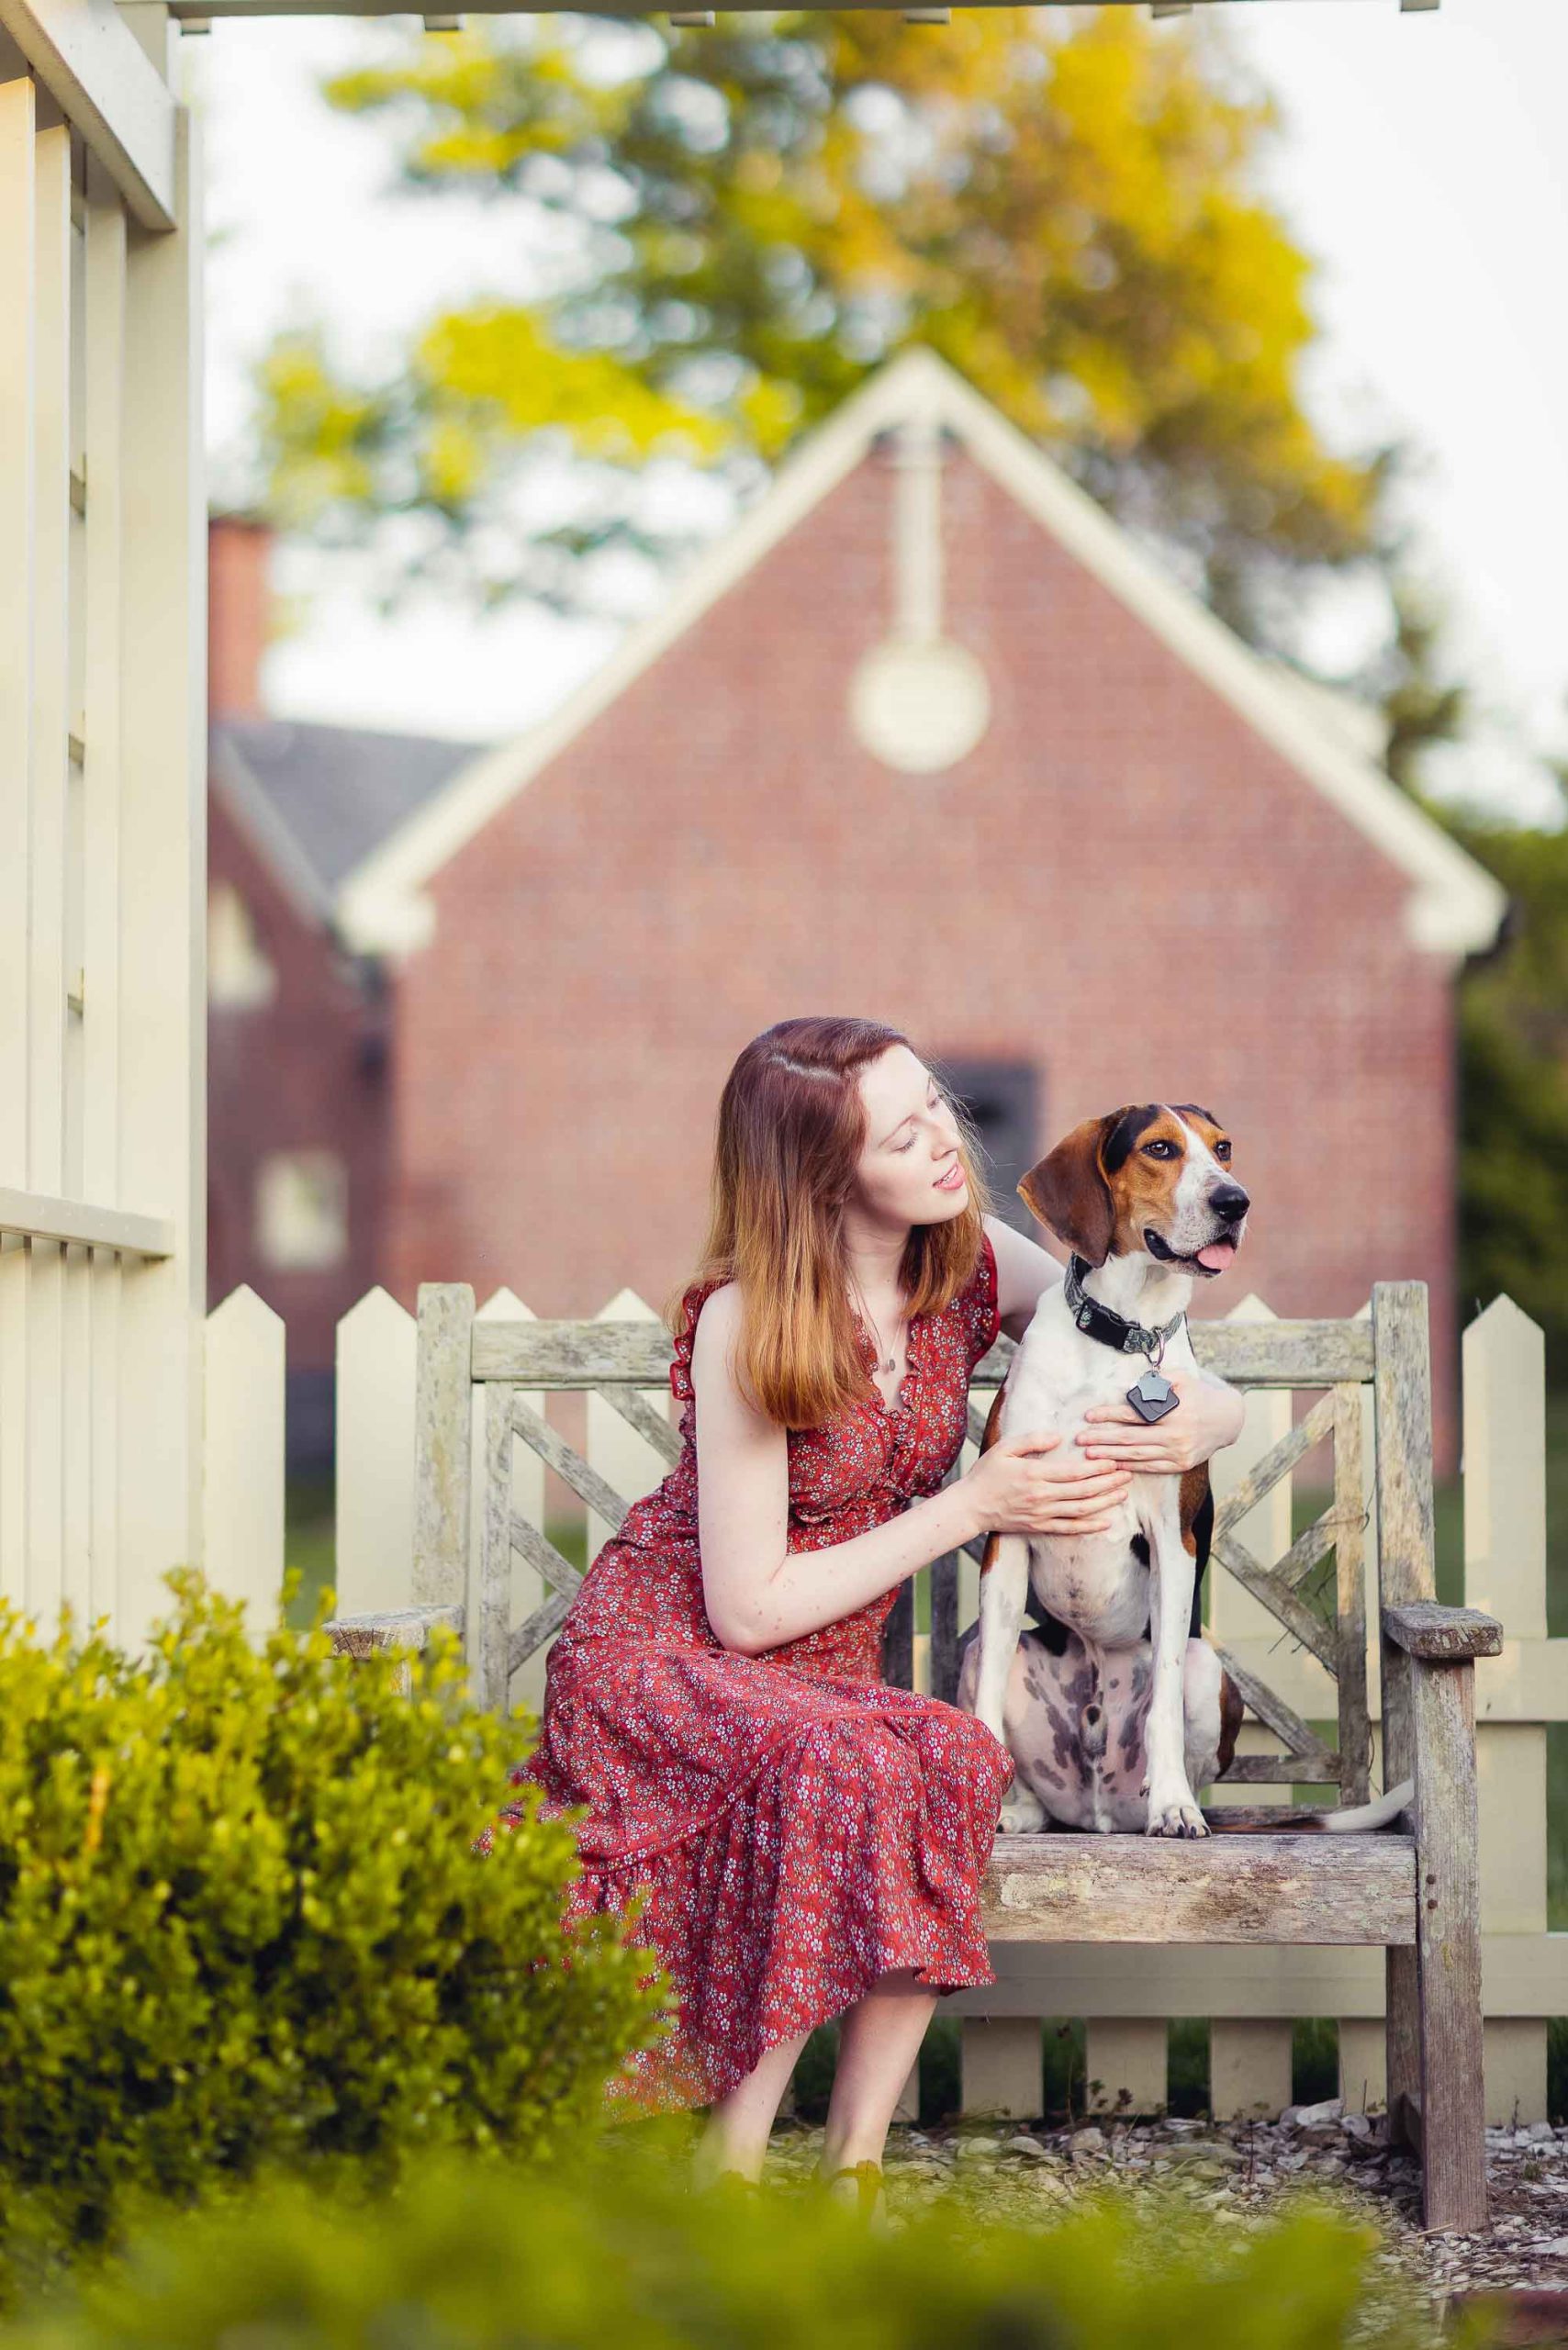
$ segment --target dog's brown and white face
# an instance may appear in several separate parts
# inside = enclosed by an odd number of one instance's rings
[[[1233,1261],[1244,1232],[1249,1197],[1231,1173],[1232,1140],[1217,1118],[1198,1104],[1132,1104],[1076,1126],[1017,1186],[1028,1208],[1048,1229],[1092,1265],[1141,1251],[1158,1262],[1206,1280],[1219,1274]]]

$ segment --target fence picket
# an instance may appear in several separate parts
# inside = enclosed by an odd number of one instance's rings
[[[203,1504],[207,1573],[218,1590],[247,1603],[247,1626],[255,1637],[263,1637],[274,1622],[281,1594],[285,1550],[285,1326],[281,1317],[250,1288],[241,1283],[207,1318],[204,1375],[206,1423]]]
[[[1465,1603],[1499,1616],[1509,1639],[1546,1638],[1544,1334],[1510,1299],[1499,1297],[1464,1330],[1462,1340]],[[1541,1726],[1484,1720],[1487,1684],[1484,1666],[1476,1684],[1483,1931],[1532,1936],[1546,1930],[1547,1734]],[[1547,2113],[1547,2031],[1545,2018],[1491,2018],[1484,2026],[1484,2075],[1488,2121],[1542,2119]]]
[[[337,1325],[335,1360],[335,1576],[337,1614],[347,1615],[400,1611],[413,1606],[414,1465],[416,1330],[414,1316],[379,1285],[363,1296]]]

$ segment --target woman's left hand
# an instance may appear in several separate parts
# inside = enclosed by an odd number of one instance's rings
[[[1086,1459],[1118,1462],[1139,1472],[1182,1472],[1211,1458],[1214,1452],[1237,1440],[1245,1417],[1244,1400],[1238,1391],[1196,1371],[1166,1374],[1179,1399],[1179,1404],[1156,1424],[1146,1424],[1130,1404],[1102,1404],[1089,1409],[1076,1438]]]

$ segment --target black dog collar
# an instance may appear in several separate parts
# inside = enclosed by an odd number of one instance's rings
[[[1092,1266],[1077,1253],[1072,1253],[1065,1278],[1063,1294],[1079,1328],[1096,1339],[1122,1352],[1140,1351],[1154,1362],[1186,1318],[1184,1311],[1177,1314],[1164,1328],[1154,1329],[1129,1321],[1087,1294],[1082,1281]]]

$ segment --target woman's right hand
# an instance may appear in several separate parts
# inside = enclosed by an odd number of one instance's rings
[[[1107,1530],[1113,1521],[1112,1513],[1129,1490],[1132,1472],[1112,1462],[1093,1463],[1088,1475],[1070,1455],[1055,1460],[1049,1457],[1062,1442],[1059,1433],[1037,1432],[996,1443],[975,1461],[961,1480],[980,1516],[980,1531],[1028,1535],[1083,1535]]]

